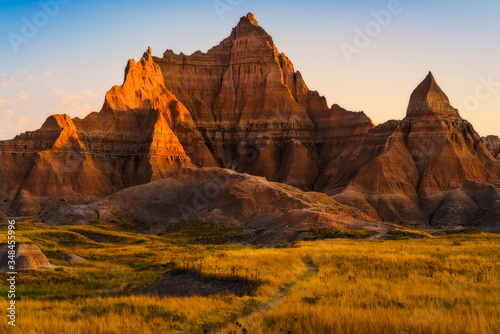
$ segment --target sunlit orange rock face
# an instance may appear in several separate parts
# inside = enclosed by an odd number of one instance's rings
[[[293,66],[284,54],[279,53],[271,37],[258,24],[251,14],[243,18],[228,38],[206,53],[197,52],[190,56],[177,55],[170,51],[166,51],[163,58],[154,58],[162,70],[166,87],[178,97],[191,113],[211,150],[213,158],[222,166],[234,166],[239,170],[266,177],[269,181],[280,181],[305,189],[312,189],[319,172],[318,161],[318,153],[315,143],[315,127],[306,107],[309,100],[313,100],[324,112],[328,111],[326,103],[319,95],[309,92],[300,75],[294,71]],[[199,162],[202,158],[194,154],[193,161]]]
[[[469,123],[460,117],[430,73],[411,96],[406,118],[401,121],[390,121],[376,127],[364,113],[348,111],[337,105],[328,106],[325,98],[308,89],[301,75],[286,56],[279,52],[270,36],[250,14],[241,19],[228,38],[205,53],[197,52],[191,55],[176,54],[168,49],[161,58],[153,57],[150,48],[139,61],[129,60],[123,85],[113,87],[107,94],[102,110],[81,119],[60,115],[51,116],[40,129],[0,143],[0,188],[6,201],[0,204],[0,214],[31,215],[71,203],[88,202],[125,188],[168,177],[182,167],[224,167],[282,182],[307,191],[313,190],[326,193],[338,201],[359,208],[374,219],[417,224],[499,225],[500,207],[498,141],[493,138],[482,140]]]
[[[159,67],[152,61],[150,51],[136,64],[132,59],[127,66],[124,85],[112,88],[108,93],[102,111],[88,115],[85,119],[72,119],[66,115],[56,115],[49,117],[39,130],[22,134],[12,140],[0,142],[0,183],[3,193],[13,201],[10,207],[10,214],[25,216],[37,214],[56,206],[83,201],[90,201],[130,186],[141,184],[167,177],[174,171],[184,166],[194,166],[185,151],[174,131],[176,127],[195,127],[189,113],[175,97],[165,89]]]
[[[364,114],[348,112],[336,106],[330,109],[322,96],[308,89],[300,73],[295,71],[292,63],[284,54],[279,52],[270,35],[258,23],[252,14],[242,18],[229,37],[206,53],[197,52],[189,56],[175,54],[168,49],[161,58],[153,58],[162,70],[166,87],[177,96],[190,111],[214,158],[220,166],[234,166],[237,170],[265,177],[270,181],[283,182],[305,190],[313,190],[323,165],[335,156],[344,144],[353,140],[359,140],[360,136],[373,128],[373,124]],[[200,161],[199,157],[193,155],[193,161]]]

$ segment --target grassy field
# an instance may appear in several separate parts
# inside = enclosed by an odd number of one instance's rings
[[[40,227],[30,222],[18,223],[18,241],[29,241],[38,245],[48,256],[55,268],[42,271],[21,272],[18,277],[17,298],[18,316],[15,329],[9,327],[5,319],[0,322],[0,333],[201,333],[205,332],[263,333],[500,333],[500,235],[480,233],[433,237],[418,231],[401,231],[394,234],[394,240],[362,239],[372,233],[357,233],[353,236],[317,231],[322,235],[336,239],[301,242],[287,248],[262,248],[250,246],[216,244],[235,232],[207,224],[200,233],[201,238],[193,238],[193,225],[186,229],[178,228],[168,235],[156,236],[141,234],[101,223],[88,226]],[[165,298],[137,295],[143,288],[172,268],[188,268],[202,276],[224,278],[237,277],[249,280],[257,280],[261,283],[251,295],[241,297],[234,295],[205,297]],[[67,262],[62,254],[70,252],[85,257],[87,262]],[[0,288],[0,309],[7,308],[7,287],[5,283]],[[5,282],[6,274],[0,274],[0,278]]]

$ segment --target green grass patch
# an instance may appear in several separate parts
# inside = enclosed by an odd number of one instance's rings
[[[102,232],[95,230],[91,230],[79,228],[75,228],[70,230],[81,235],[95,242],[100,243],[128,244],[133,244],[136,240],[135,238],[124,236],[117,234]]]
[[[378,234],[378,232],[373,230],[364,229],[348,231],[343,231],[338,229],[324,228],[309,228],[305,229],[297,230],[297,233],[303,233],[308,232],[314,234],[314,237],[306,240],[336,239],[334,238],[360,239],[365,239],[374,235]]]
[[[87,305],[86,305],[80,308],[80,310],[83,314],[93,316],[101,316],[110,311],[109,310],[108,308],[102,305],[95,303]]]
[[[179,243],[196,244],[223,244],[229,242],[236,236],[242,232],[242,229],[232,228],[224,225],[208,222],[186,221],[180,221],[172,227],[165,233],[163,235],[174,241]]]
[[[68,231],[48,231],[46,232],[42,232],[37,235],[40,239],[42,239],[46,242],[52,243],[56,243],[61,246],[72,247],[83,246],[93,248],[98,248],[103,247],[94,241],[84,236],[79,233]]]
[[[162,319],[164,321],[166,320],[171,322],[175,322],[184,323],[187,319],[187,317],[183,312],[165,310],[164,308],[158,305],[148,305],[147,309],[143,312],[145,320],[148,321],[152,320],[156,318]]]
[[[464,227],[466,228],[459,229],[445,230],[444,232],[449,235],[459,234],[474,235],[484,233],[480,230],[475,228],[469,227]]]
[[[393,229],[395,230],[388,231],[387,234],[389,239],[396,240],[418,239],[430,238],[433,237],[429,234],[425,232],[417,230],[397,229]]]

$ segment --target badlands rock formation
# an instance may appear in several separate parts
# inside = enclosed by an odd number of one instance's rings
[[[285,183],[303,190],[323,191],[340,202],[357,207],[374,219],[412,224],[429,224],[498,225],[500,163],[491,153],[498,155],[498,140],[486,139],[487,147],[470,124],[461,118],[430,73],[412,94],[405,120],[391,121],[376,127],[364,113],[349,112],[336,104],[329,108],[324,97],[308,89],[301,75],[286,56],[279,52],[271,37],[250,14],[241,19],[228,38],[205,53],[197,52],[191,55],[176,54],[167,49],[162,58],[153,57],[150,48],[139,61],[129,60],[123,85],[113,87],[107,94],[102,110],[81,119],[60,115],[51,116],[40,130],[23,134],[10,141],[0,142],[0,199],[0,215],[35,215],[58,207],[90,202],[125,188],[167,178],[182,167],[223,167],[263,177],[269,181]]]
[[[413,224],[450,225],[465,225],[474,224],[499,226],[500,218],[498,211],[498,204],[500,200],[500,163],[492,156],[471,124],[461,118],[437,84],[432,74],[430,73],[411,95],[406,118],[401,121],[391,121],[378,126],[367,134],[359,147],[349,150],[342,159],[354,168],[361,165],[345,188],[338,189],[335,184],[327,182],[320,190],[332,195],[338,201],[358,207],[375,218],[379,217],[383,220]]]
[[[56,115],[49,117],[39,130],[22,134],[9,141],[0,142],[0,188],[11,201],[10,214],[24,216],[34,215],[65,203],[70,203],[90,201],[110,194],[123,188],[167,177],[181,166],[194,166],[172,129],[193,126],[193,122],[188,112],[175,97],[165,89],[159,68],[153,61],[149,50],[139,62],[129,61],[126,71],[124,84],[112,88],[107,94],[103,109],[98,113],[93,113],[82,119],[72,119],[66,115]],[[191,137],[196,139],[196,134]]]
[[[45,269],[51,267],[51,265],[49,261],[43,252],[39,249],[37,245],[29,243],[17,243],[16,246],[15,266],[15,270],[11,270],[8,265],[9,258],[8,257],[8,245],[4,244],[5,245],[0,246],[0,270],[5,272],[10,271],[14,272],[24,270],[38,270]]]
[[[500,159],[500,138],[497,136],[488,136],[482,139],[484,141],[486,146],[492,155],[498,159]]]
[[[163,233],[179,221],[202,221],[219,223],[230,227],[243,229],[247,235],[245,242],[254,239],[259,242],[290,239],[296,237],[296,230],[311,227],[329,227],[344,230],[365,228],[381,229],[378,224],[370,223],[370,218],[355,208],[340,204],[325,194],[313,192],[304,192],[287,184],[270,182],[264,178],[220,168],[183,168],[169,178],[120,191],[106,198],[87,205],[81,205],[59,209],[45,218],[45,225],[84,224],[97,220],[105,222],[121,222],[124,218],[141,226],[149,226],[150,233]]]
[[[300,73],[295,71],[292,63],[284,54],[279,52],[270,35],[258,23],[250,13],[241,20],[230,36],[206,53],[197,52],[189,56],[175,54],[168,49],[161,58],[153,58],[162,70],[166,86],[189,110],[214,158],[221,167],[234,165],[237,170],[265,177],[270,181],[283,182],[307,190],[313,189],[321,167],[320,151],[323,143],[332,143],[334,147],[327,147],[325,156],[336,154],[336,149],[354,136],[365,133],[374,126],[364,114],[350,113],[336,106],[330,110],[324,98],[308,89]],[[193,155],[193,161],[202,165],[203,156]]]

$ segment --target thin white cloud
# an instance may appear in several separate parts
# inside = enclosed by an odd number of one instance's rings
[[[67,114],[73,117],[85,117],[90,113],[94,111],[98,111],[101,106],[99,100],[97,100],[98,94],[87,90],[84,94],[78,94],[74,95],[66,93],[61,90],[57,90],[58,95],[55,96],[51,99],[56,102],[52,105],[51,112],[59,114]]]
[[[20,91],[18,95],[17,99],[21,101],[26,100],[29,98],[29,97],[26,92],[22,91]]]
[[[53,67],[55,68],[46,67],[42,72],[34,71],[30,71],[29,69],[23,68],[13,71],[8,81],[2,83],[0,87],[4,89],[8,87],[23,87],[26,83],[39,81],[46,84],[57,75],[63,74],[64,66]],[[4,77],[8,74],[4,72],[6,71],[0,69],[0,77]],[[60,80],[64,80],[64,78],[59,78]]]
[[[27,76],[27,80],[29,81],[33,81],[37,80],[43,83],[49,83],[49,80],[45,79],[37,72],[33,72],[33,73]]]
[[[87,90],[85,93],[87,97],[91,100],[95,99],[99,97],[99,94],[96,93],[91,91]]]
[[[10,98],[5,97],[1,95],[0,96],[0,108],[4,107],[8,107],[13,105],[14,102],[15,101]]]
[[[11,110],[8,110],[1,112],[0,116],[2,121],[3,122],[7,122],[11,120],[14,116],[14,112]]]
[[[71,83],[65,83],[64,70],[62,66],[50,68],[38,68],[33,65],[27,69],[22,68],[15,71],[6,72],[0,68],[0,88],[5,88],[0,95],[0,122],[3,122],[0,133],[0,140],[12,138],[21,133],[38,129],[50,114],[67,114],[73,117],[84,117],[94,111],[100,110],[102,95],[89,90],[71,91]]]
[[[30,118],[27,116],[23,116],[21,117],[20,117],[17,123],[18,128],[19,127],[23,127],[29,123]]]
[[[55,68],[46,67],[43,72],[43,75],[49,77],[53,76],[55,74],[62,74],[63,70],[63,66],[59,66]]]
[[[26,68],[22,69],[19,69],[13,72],[13,74],[24,74],[28,72],[28,69],[24,69]]]
[[[4,82],[1,87],[4,88],[6,88],[10,86],[17,87],[22,87],[24,86],[23,82],[19,81],[18,80],[16,75],[15,75],[11,77],[9,81]]]

